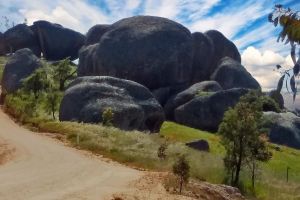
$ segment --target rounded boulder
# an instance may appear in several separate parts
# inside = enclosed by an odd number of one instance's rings
[[[78,58],[78,54],[79,50],[84,44],[85,40],[85,36],[80,33],[70,29],[64,27],[58,24],[51,23],[47,21],[35,21],[31,27],[31,28],[35,33],[37,35],[40,46],[44,57],[48,60],[61,60],[69,57],[72,61]]]
[[[30,27],[25,24],[19,24],[7,30],[4,34],[4,38],[6,47],[8,52],[6,53],[13,52],[14,52],[20,49],[27,48],[31,49],[31,50],[36,56],[40,57],[41,51],[38,41],[38,39],[34,32],[32,31]]]
[[[22,80],[26,78],[32,74],[36,69],[42,66],[39,58],[36,56],[34,54],[30,49],[24,48],[26,49],[21,49],[15,52],[9,59],[4,69],[3,74],[1,85],[2,85],[2,93],[6,94],[8,93],[12,93],[18,90],[22,85]]]
[[[112,109],[113,115],[112,123],[114,126],[124,130],[137,130],[154,132],[158,132],[165,118],[163,110],[159,103],[156,100],[148,89],[141,85],[132,81],[110,77],[104,76],[92,76],[88,77],[80,77],[74,80],[66,91],[61,104],[59,114],[60,121],[73,121],[89,123],[98,123],[103,121],[102,114],[108,108]]]
[[[112,24],[108,31],[102,36],[99,42],[87,51],[81,51],[79,62],[78,73],[79,76],[100,75],[111,76],[134,81],[144,85],[151,90],[171,86],[189,83],[191,75],[193,52],[192,37],[190,31],[179,23],[161,17],[143,16],[137,16],[124,19]]]

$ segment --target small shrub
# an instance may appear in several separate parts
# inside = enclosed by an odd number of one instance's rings
[[[165,160],[167,156],[166,153],[167,147],[168,149],[168,145],[165,141],[165,143],[161,144],[158,149],[157,154],[158,158],[161,160]]]
[[[102,124],[105,126],[111,126],[114,124],[112,123],[113,121],[114,114],[112,108],[107,108],[103,111],[102,116]]]
[[[188,182],[190,169],[190,166],[187,160],[185,155],[181,155],[175,163],[174,162],[173,169],[173,173],[178,177],[179,183],[179,192],[181,195],[182,191],[183,185]]]

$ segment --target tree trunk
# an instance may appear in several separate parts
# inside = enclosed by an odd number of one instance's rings
[[[182,191],[183,183],[183,179],[181,177],[180,179],[180,190],[179,192],[181,195]]]
[[[57,119],[55,117],[55,105],[52,105],[52,114],[53,120]]]
[[[55,117],[55,113],[56,112],[52,111],[52,115],[54,120],[57,119]]]
[[[239,181],[239,177],[241,169],[242,162],[243,158],[243,146],[242,141],[243,141],[242,137],[244,136],[240,136],[240,141],[238,142],[240,142],[239,146],[240,148],[237,166],[236,165],[236,170],[234,182],[234,186],[237,186]]]
[[[252,165],[252,188],[254,192],[255,186],[255,171],[256,169],[255,160],[251,161],[253,162]]]
[[[60,80],[59,90],[62,91],[64,91],[65,85],[65,80]]]

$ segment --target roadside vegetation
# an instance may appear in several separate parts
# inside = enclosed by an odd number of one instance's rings
[[[136,168],[164,171],[177,171],[182,180],[183,190],[185,189],[184,184],[187,177],[193,180],[207,181],[213,183],[226,183],[227,174],[225,168],[223,160],[227,153],[226,148],[222,143],[222,138],[220,135],[198,130],[169,122],[164,123],[159,134],[147,134],[137,131],[133,131],[129,132],[120,130],[111,126],[110,123],[113,113],[108,109],[103,115],[106,119],[104,124],[87,124],[72,122],[58,122],[58,113],[59,103],[62,96],[60,80],[51,75],[51,71],[47,71],[47,84],[40,88],[36,88],[35,92],[30,89],[34,88],[31,85],[33,77],[38,74],[35,73],[24,81],[25,87],[27,83],[27,89],[21,90],[14,94],[7,95],[5,101],[4,110],[25,126],[35,131],[52,133],[55,138],[68,142],[71,145],[77,148],[87,150]],[[266,143],[268,149],[272,154],[272,158],[267,162],[257,161],[255,188],[253,192],[251,179],[252,171],[247,167],[242,168],[240,175],[240,187],[243,193],[247,195],[254,195],[259,199],[295,199],[300,197],[300,151],[285,147]],[[197,140],[203,139],[208,141],[210,148],[210,152],[201,152],[187,147],[185,143]],[[183,174],[178,170],[174,170],[176,166],[183,166]],[[286,180],[287,167],[290,167],[288,183]],[[61,70],[71,75],[73,70]],[[49,66],[44,69],[48,70],[53,66]],[[35,77],[34,80],[39,82],[39,78]],[[189,170],[185,170],[188,162]],[[69,79],[63,85],[64,89]],[[178,160],[184,155],[184,159]]]

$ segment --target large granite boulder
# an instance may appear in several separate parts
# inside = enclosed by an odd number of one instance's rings
[[[7,52],[6,44],[5,43],[4,35],[1,31],[0,33],[0,56],[5,55]]]
[[[98,43],[100,40],[103,34],[109,30],[110,25],[104,24],[99,24],[97,25],[96,25],[89,29],[89,30],[86,35],[85,46],[86,46]]]
[[[193,69],[192,78],[191,82],[194,83],[205,80],[209,80],[210,79],[210,75],[214,72],[215,68],[210,65],[213,63],[215,49],[214,48],[214,44],[211,38],[207,35],[203,33],[197,32],[196,32],[192,34],[193,40],[194,55],[193,58]]]
[[[261,88],[259,84],[245,68],[238,62],[229,57],[224,57],[223,60],[222,58],[218,67],[211,77],[211,80],[217,81],[222,87],[223,89],[240,88],[256,89],[261,90]]]
[[[20,49],[27,48],[31,49],[31,50],[35,55],[39,57],[41,53],[41,52],[37,37],[30,27],[25,24],[19,24],[7,30],[4,34],[4,39],[6,44],[7,50],[7,51],[12,52],[14,52]]]
[[[190,31],[179,23],[161,17],[143,16],[137,16],[124,19],[112,24],[108,31],[103,35],[98,43],[85,49],[80,52],[78,71],[78,76],[104,75],[116,77],[135,81],[145,86],[151,90],[172,86],[189,83],[192,71],[193,47],[192,37]]]
[[[210,68],[212,73],[218,66],[220,60],[224,57],[229,57],[238,62],[241,63],[241,57],[237,48],[234,43],[229,40],[220,32],[216,30],[210,30],[204,33],[213,41],[214,47],[214,56],[213,56]]]
[[[298,117],[294,114],[289,112],[285,113],[265,112],[264,114],[265,122],[264,126],[270,129],[269,134],[270,141],[277,144],[284,145],[295,148],[300,149],[300,117]]]
[[[81,77],[74,80],[66,91],[61,104],[59,114],[60,121],[75,121],[89,123],[97,123],[102,122],[102,114],[106,109],[111,108],[113,111],[114,115],[112,123],[116,127],[126,130],[130,130],[137,129],[142,131],[147,130],[153,132],[158,132],[164,120],[164,113],[162,108],[148,89],[141,85],[132,81],[110,77],[104,76],[92,76],[88,77]]]
[[[206,95],[211,93],[212,92],[216,92],[222,90],[222,88],[217,82],[213,81],[202,81],[204,82],[197,83],[193,85],[187,89],[171,97],[167,102],[164,107],[165,112],[167,117],[170,121],[174,119],[174,110],[180,106],[190,101],[196,97],[197,96]]]
[[[30,27],[35,33],[37,37],[44,57],[48,60],[59,60],[64,59],[68,57],[72,60],[78,59],[78,53],[80,48],[84,45],[85,41],[85,36],[80,33],[70,29],[64,27],[58,24],[51,23],[46,21],[37,21]]]
[[[22,80],[26,78],[32,74],[36,69],[42,66],[40,61],[38,57],[34,55],[34,54],[30,49],[24,48],[26,49],[21,49],[15,52],[15,54],[11,56],[4,68],[2,80],[1,84],[2,86],[2,93],[6,94],[8,93],[12,93],[19,89],[22,85]]]
[[[231,107],[234,107],[238,102],[241,96],[245,95],[249,91],[248,89],[234,88],[235,89],[224,90],[216,92],[212,94],[197,96],[190,101],[182,105],[175,109],[174,113],[175,121],[181,124],[196,128],[203,130],[213,131],[214,132],[218,130],[218,127],[222,120],[225,112]]]

